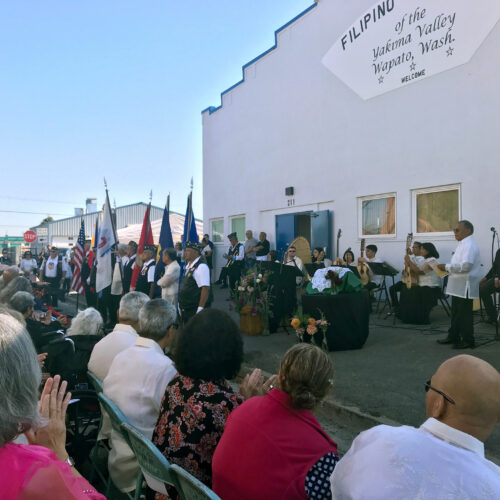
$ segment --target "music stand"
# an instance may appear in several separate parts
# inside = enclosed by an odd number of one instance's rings
[[[379,309],[382,299],[382,295],[385,294],[384,304],[380,312],[384,311],[387,305],[389,309],[388,315],[393,314],[393,310],[392,305],[390,300],[386,282],[386,277],[391,277],[392,281],[392,285],[394,286],[394,277],[400,272],[386,262],[379,263],[371,262],[367,262],[367,266],[368,265],[373,275],[378,275],[383,277],[382,282],[377,291],[379,291],[379,298],[377,302],[376,312],[379,313]]]
[[[311,276],[312,277],[318,269],[325,268],[325,267],[324,263],[320,262],[322,263],[315,263],[305,264],[305,267],[310,277]]]

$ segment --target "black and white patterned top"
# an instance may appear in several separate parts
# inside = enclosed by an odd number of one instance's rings
[[[322,500],[328,499],[330,500],[332,497],[330,486],[330,477],[339,459],[333,452],[329,452],[316,462],[306,475],[305,486],[306,493],[309,499]]]

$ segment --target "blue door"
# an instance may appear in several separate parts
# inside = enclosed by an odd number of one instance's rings
[[[329,258],[333,257],[331,241],[331,219],[329,210],[324,210],[315,212],[311,216],[311,248],[320,247],[325,248],[325,255]]]
[[[280,261],[283,257],[283,255],[289,245],[295,237],[295,214],[286,214],[282,215],[276,215],[276,248]]]

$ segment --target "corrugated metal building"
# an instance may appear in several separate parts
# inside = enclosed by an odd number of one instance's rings
[[[64,247],[71,247],[76,242],[80,228],[82,217],[84,222],[86,238],[90,239],[93,232],[96,219],[101,213],[101,211],[75,216],[43,224],[30,228],[37,233],[38,239],[31,247],[37,249],[47,245],[52,245]],[[116,213],[116,229],[118,230],[133,224],[137,224],[142,223],[147,206],[144,202],[118,207],[112,211]],[[162,218],[164,209],[156,206],[151,206],[150,221]]]

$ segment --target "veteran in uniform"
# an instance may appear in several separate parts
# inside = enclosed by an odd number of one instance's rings
[[[152,299],[154,291],[155,262],[154,256],[156,253],[155,245],[144,245],[142,256],[142,267],[136,282],[135,291],[144,293]]]
[[[210,271],[205,261],[201,256],[202,248],[200,244],[188,241],[185,245],[185,263],[184,270],[179,292],[179,311],[182,324],[184,324],[192,317],[205,308],[209,306],[212,300],[212,294],[210,284]]]

